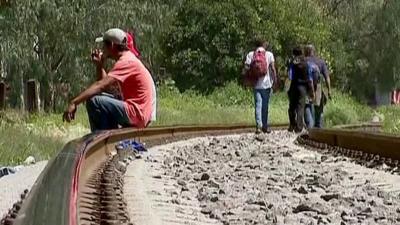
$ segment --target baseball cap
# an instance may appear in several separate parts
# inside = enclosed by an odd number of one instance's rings
[[[104,36],[100,37],[99,37],[95,39],[95,42],[100,42],[109,41],[118,45],[122,45],[127,43],[127,37],[126,33],[122,30],[118,28],[113,28],[108,30],[102,35]]]

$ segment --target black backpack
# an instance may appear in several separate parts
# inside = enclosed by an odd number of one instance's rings
[[[292,81],[299,84],[304,84],[308,83],[308,65],[306,60],[305,57],[301,56],[299,57],[295,57],[292,62],[292,72],[293,74]]]

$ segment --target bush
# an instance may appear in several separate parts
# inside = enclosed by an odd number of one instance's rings
[[[293,47],[299,43],[312,42],[323,46],[327,43],[330,32],[327,25],[323,24],[323,19],[317,4],[310,0],[295,1],[291,0],[282,0],[278,1],[268,0],[247,1],[243,0],[185,0],[179,9],[168,33],[163,46],[167,69],[173,76],[178,88],[182,91],[190,89],[195,89],[208,94],[212,92],[215,88],[223,86],[229,82],[237,80],[241,70],[244,58],[249,50],[254,49],[253,42],[256,36],[267,39],[277,57],[278,65],[284,65],[285,60]]]
[[[62,140],[48,137],[41,136],[36,134],[30,129],[28,129],[19,125],[13,126],[1,124],[0,129],[0,165],[13,165],[22,163],[28,156],[34,156],[37,161],[42,160],[48,159],[61,149],[64,143]]]
[[[237,82],[228,82],[224,87],[218,88],[211,93],[211,94],[207,97],[211,99],[216,103],[222,106],[252,106],[253,104],[253,94],[251,89],[245,89],[237,84]]]
[[[339,92],[335,92],[332,100],[328,102],[325,112],[324,117],[325,115],[325,122],[327,127],[336,126],[334,125],[354,124],[362,122],[369,121],[372,119],[372,110],[367,106],[360,103],[348,94],[344,94]]]
[[[378,109],[378,113],[382,115],[381,116],[383,120],[383,130],[384,132],[398,135],[400,134],[400,107],[398,106],[388,106]]]

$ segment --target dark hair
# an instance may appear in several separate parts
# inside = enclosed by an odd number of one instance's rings
[[[254,41],[254,45],[256,48],[261,47],[266,47],[268,44],[264,39],[260,38],[256,38]]]
[[[302,56],[303,55],[303,51],[301,47],[295,47],[292,52],[293,56]]]
[[[120,52],[129,50],[126,44],[122,44],[120,45],[116,45],[116,49]]]
[[[307,56],[313,56],[311,55],[315,54],[315,47],[311,44],[305,46],[304,54]]]
[[[123,42],[125,43],[121,44],[117,44],[113,45],[117,48],[115,49],[120,52],[129,50],[128,46],[127,48],[126,37],[124,41]],[[103,41],[106,46],[110,47],[112,44],[112,42],[108,40],[105,40]]]

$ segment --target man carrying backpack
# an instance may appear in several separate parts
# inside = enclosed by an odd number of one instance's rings
[[[248,53],[246,59],[243,74],[245,78],[245,83],[254,89],[255,111],[255,118],[257,127],[255,132],[258,134],[262,132],[265,133],[271,133],[268,123],[269,100],[273,83],[276,83],[276,71],[274,62],[275,62],[274,56],[272,52],[266,50],[268,46],[267,42],[258,39],[255,43],[255,50]]]
[[[308,64],[304,56],[301,48],[295,48],[293,51],[293,60],[290,62],[288,70],[289,79],[291,82],[290,87],[288,92],[289,100],[289,107],[288,112],[290,124],[289,130],[290,132],[294,131],[297,133],[302,132],[305,127],[305,123],[304,121],[305,113],[304,113],[306,106],[308,100],[310,105],[315,97],[313,85],[313,81],[311,68]]]
[[[319,128],[323,128],[323,117],[324,107],[326,104],[328,98],[331,98],[331,91],[329,71],[326,62],[322,59],[316,56],[315,55],[315,49],[313,45],[307,45],[305,48],[305,54],[307,62],[311,65],[316,65],[318,68],[318,72],[313,75],[314,84],[314,88],[316,93],[314,105],[315,114],[314,115],[315,127]],[[327,90],[327,94],[324,90],[321,83],[324,78]]]

